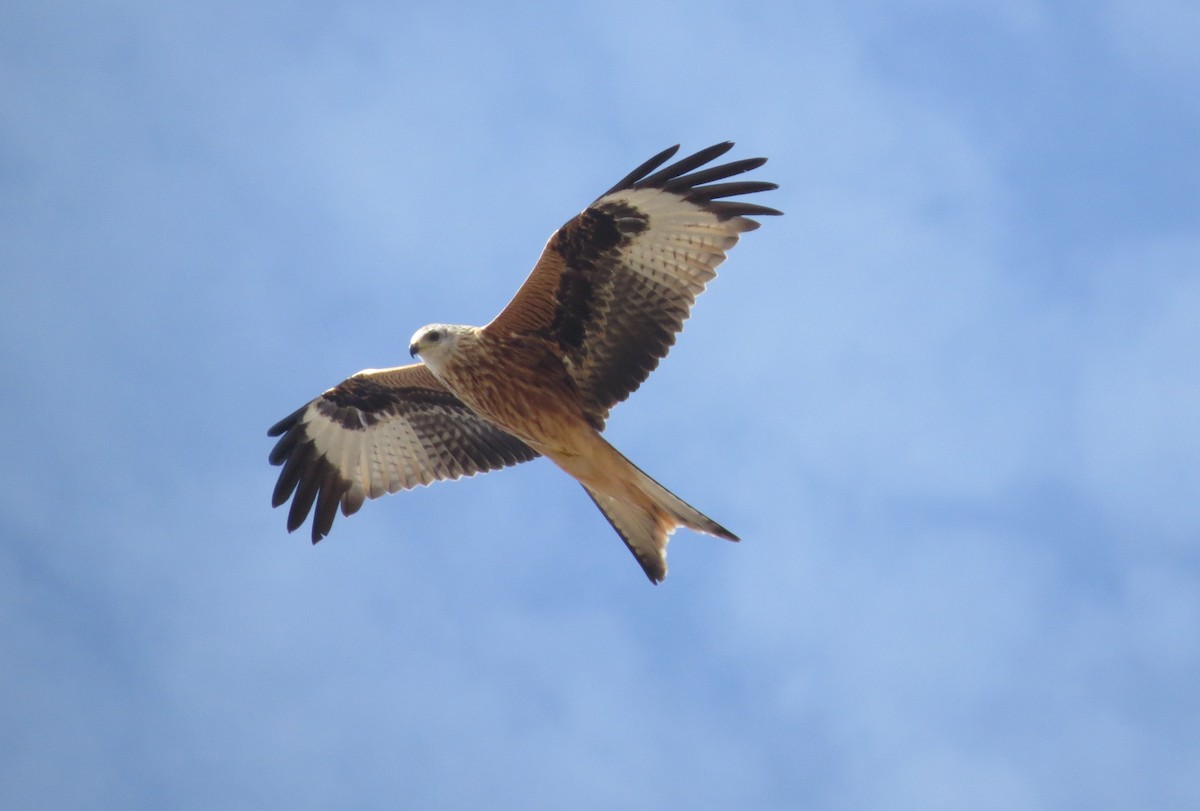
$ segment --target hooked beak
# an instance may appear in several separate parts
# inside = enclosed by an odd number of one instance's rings
[[[415,358],[418,353],[418,343],[412,343],[409,348],[410,356]]]

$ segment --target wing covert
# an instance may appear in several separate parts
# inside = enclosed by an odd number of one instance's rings
[[[271,427],[267,435],[280,438],[269,456],[271,464],[283,466],[271,499],[275,508],[292,499],[287,524],[289,532],[298,528],[315,508],[312,526],[313,544],[328,534],[339,507],[346,517],[359,510],[364,500],[442,480],[468,476],[531,460],[538,455],[528,445],[478,416],[441,385],[421,363],[391,369],[363,371],[343,381]]]

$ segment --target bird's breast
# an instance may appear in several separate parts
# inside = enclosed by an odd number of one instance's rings
[[[578,393],[561,360],[539,340],[511,338],[502,340],[482,340],[456,354],[440,371],[439,377],[464,403],[481,416],[538,449],[568,455],[584,451],[577,432],[592,431],[583,414]]]

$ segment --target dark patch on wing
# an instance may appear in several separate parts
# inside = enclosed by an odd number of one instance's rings
[[[608,202],[591,207],[556,232],[550,246],[564,257],[565,265],[559,284],[554,318],[550,326],[550,333],[566,351],[578,350],[583,345],[588,329],[597,318],[596,308],[606,301],[602,294],[612,283],[613,269],[618,263],[621,250],[634,237],[648,228],[648,219],[645,214],[623,203]]]
[[[448,391],[418,386],[386,385],[368,375],[355,375],[270,427],[267,435],[280,438],[268,457],[272,465],[283,466],[271,497],[273,508],[292,500],[286,524],[289,532],[299,528],[313,511],[312,540],[315,544],[329,533],[340,504],[342,513],[348,517],[363,505],[362,487],[355,491],[352,477],[360,472],[339,470],[341,459],[331,460],[322,453],[308,429],[313,420],[327,419],[336,425],[332,430],[350,431],[361,435],[357,441],[371,443],[371,430],[379,430],[389,420],[404,420],[416,435],[426,455],[435,463],[425,471],[431,479],[448,479],[494,470],[531,460],[538,455],[522,441],[479,417]],[[388,483],[387,490],[406,489],[421,482]],[[318,430],[318,437],[325,441],[328,435]]]
[[[381,384],[366,376],[353,376],[315,401],[322,414],[339,423],[342,427],[353,430],[365,430],[387,416],[395,416],[402,405],[406,408],[414,408],[423,405],[446,408],[465,407],[458,399],[448,392],[418,387],[398,388]]]

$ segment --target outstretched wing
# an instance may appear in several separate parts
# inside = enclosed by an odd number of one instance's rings
[[[506,308],[485,329],[497,335],[535,334],[558,344],[590,418],[601,427],[610,408],[635,390],[669,351],[693,304],[741,233],[759,227],[749,216],[781,214],[775,209],[727,198],[778,188],[775,184],[761,181],[717,182],[762,166],[766,158],[747,159],[699,169],[734,146],[726,141],[659,169],[679,148],[673,146],[641,165],[552,235],[532,273]]]
[[[311,537],[314,544],[329,533],[338,507],[346,517],[358,510],[365,500],[443,479],[453,479],[529,461],[538,455],[523,442],[476,415],[435,379],[422,363],[389,369],[362,371],[329,390],[270,428],[267,435],[281,437],[269,456],[271,464],[283,466],[271,500],[276,508],[292,498],[287,524],[289,533],[301,525],[315,506]]]

